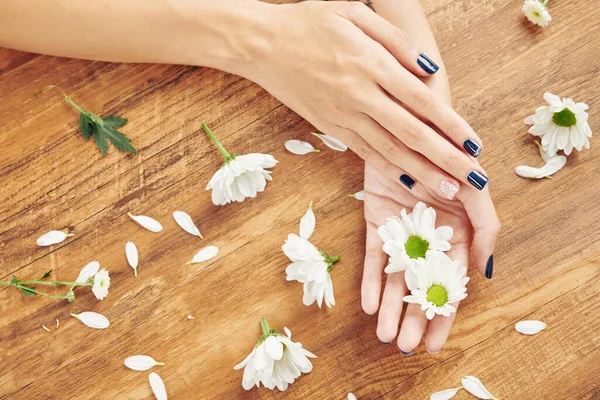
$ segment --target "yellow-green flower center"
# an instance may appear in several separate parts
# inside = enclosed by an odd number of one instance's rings
[[[405,244],[405,249],[407,254],[411,259],[424,258],[427,251],[429,247],[429,242],[425,240],[418,236],[410,236]]]
[[[445,287],[438,285],[434,284],[427,290],[427,300],[437,306],[442,306],[447,303],[448,299],[448,293]]]
[[[566,108],[561,111],[554,113],[552,119],[555,124],[560,126],[567,127],[575,125],[577,121],[576,116],[572,111]]]

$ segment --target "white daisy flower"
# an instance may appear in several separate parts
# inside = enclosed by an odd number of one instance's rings
[[[529,21],[533,23],[542,27],[546,27],[552,19],[548,11],[546,4],[548,0],[541,2],[537,0],[525,0],[522,9],[523,12]]]
[[[467,268],[460,266],[459,262],[453,261],[443,253],[430,258],[427,262],[406,270],[405,278],[407,286],[411,294],[403,298],[404,302],[419,304],[429,320],[433,319],[436,314],[448,317],[452,313],[456,312],[456,308],[451,304],[459,301],[467,297],[467,292],[466,285],[470,278],[466,276]]]
[[[257,193],[265,191],[266,182],[272,180],[271,172],[266,170],[275,166],[278,161],[272,156],[267,154],[254,153],[245,155],[240,155],[230,154],[220,143],[205,123],[202,123],[202,127],[224,156],[224,161],[222,166],[213,176],[207,185],[206,190],[212,189],[212,200],[215,205],[223,205],[233,202],[242,202],[246,198],[252,198],[256,197]]]
[[[320,308],[324,300],[328,308],[335,304],[332,281],[330,274],[334,266],[334,263],[340,260],[340,256],[335,256],[331,257],[326,253],[317,249],[312,243],[294,234],[289,234],[285,243],[281,248],[286,255],[293,263],[286,268],[286,280],[291,281],[295,280],[299,282],[303,283],[303,303],[308,306],[312,304],[316,301]]]
[[[553,157],[559,150],[563,150],[566,155],[570,154],[574,148],[580,152],[584,146],[588,150],[590,146],[589,139],[592,135],[591,129],[588,123],[588,115],[586,111],[589,107],[584,103],[575,103],[571,98],[561,98],[548,92],[544,94],[544,99],[548,102],[549,106],[543,106],[538,108],[535,114],[530,116],[525,119],[525,123],[532,125],[528,132],[536,136],[540,136],[543,150],[549,157]]]
[[[109,289],[110,285],[110,279],[108,271],[104,269],[102,269],[95,274],[93,279],[93,283],[92,290],[96,298],[100,300],[104,299],[108,294]]]
[[[240,364],[236,365],[234,369],[244,368],[242,384],[244,389],[249,390],[255,386],[260,387],[261,382],[266,388],[273,390],[276,386],[280,391],[284,391],[303,373],[310,373],[313,365],[307,357],[316,358],[316,356],[303,348],[301,343],[291,342],[291,333],[288,328],[284,328],[287,337],[270,327],[263,316],[261,323],[263,333],[252,351]]]
[[[386,223],[378,228],[378,234],[384,243],[383,249],[390,257],[388,265],[385,270],[386,274],[406,270],[408,266],[417,265],[435,254],[447,251],[451,249],[449,241],[453,235],[453,228],[446,226],[435,228],[436,214],[434,208],[429,208],[422,202],[418,202],[410,215],[404,208],[401,212],[401,219],[395,216],[388,219]]]

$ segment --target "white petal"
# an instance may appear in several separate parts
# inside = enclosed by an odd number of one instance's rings
[[[304,141],[298,140],[289,140],[285,142],[285,148],[292,153],[298,155],[304,155],[313,152],[318,152],[321,150],[316,149],[309,143]]]
[[[157,400],[167,400],[167,395],[164,383],[163,382],[159,375],[154,372],[149,374],[149,382],[153,392]]]
[[[197,263],[198,263],[209,260],[217,255],[219,250],[217,246],[208,246],[199,251],[188,264]]]
[[[265,342],[265,349],[268,355],[274,360],[281,360],[283,353],[284,348],[282,343],[273,336],[269,336]]]
[[[314,213],[312,209],[312,202],[311,202],[307,211],[301,219],[300,224],[299,236],[307,241],[311,237],[315,229],[316,223],[316,218]]]
[[[175,211],[173,214],[174,219],[179,226],[187,232],[195,236],[197,236],[203,239],[203,238],[199,230],[194,223],[191,218],[188,214],[182,211]]]
[[[559,156],[550,157],[546,165],[541,168],[537,168],[526,166],[519,166],[515,168],[515,173],[521,177],[538,179],[553,175],[555,173],[562,168],[566,164],[567,160],[566,156],[557,155]]]
[[[79,314],[75,314],[73,313],[70,315],[78,319],[87,326],[92,328],[99,329],[103,329],[108,328],[110,324],[107,318],[99,313],[91,312],[83,312]]]
[[[349,195],[349,197],[352,197],[356,199],[357,200],[364,201],[365,197],[365,191],[363,190],[360,191],[353,194]]]
[[[143,215],[136,216],[130,213],[128,213],[129,216],[143,227],[153,232],[158,232],[162,231],[163,228],[161,224],[156,220],[150,217],[146,216],[141,216]]]
[[[347,398],[347,400],[357,400],[357,397],[352,393],[348,393]]]
[[[487,390],[479,379],[473,376],[466,376],[461,379],[461,383],[464,389],[476,397],[480,399],[495,399]]]
[[[529,320],[527,321],[520,321],[515,325],[515,329],[519,332],[526,335],[534,335],[540,332],[545,329],[546,329],[547,325],[543,322],[535,320]]]
[[[136,356],[131,356],[125,359],[124,364],[127,367],[133,370],[140,371],[144,371],[152,368],[158,365],[165,365],[164,363],[158,362],[149,356],[143,355],[134,355]]]
[[[333,137],[324,134],[316,133],[311,133],[320,139],[329,147],[335,150],[340,151],[345,151],[349,148],[346,145],[339,140]]]
[[[449,389],[441,391],[434,393],[430,396],[430,400],[448,400],[454,397],[461,388],[452,388],[454,389]]]
[[[67,234],[61,231],[53,230],[44,234],[37,239],[36,242],[38,246],[48,246],[60,243],[68,237],[73,236],[73,234]]]
[[[75,282],[80,283],[84,283],[91,279],[98,271],[100,267],[100,263],[96,261],[93,261],[89,263],[81,270],[79,275]]]
[[[139,259],[138,252],[136,245],[132,242],[127,242],[125,247],[126,253],[126,257],[129,264],[134,270],[134,274],[137,276],[138,259]]]

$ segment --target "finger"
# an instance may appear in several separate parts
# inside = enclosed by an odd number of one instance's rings
[[[383,269],[389,257],[382,250],[383,243],[379,237],[377,230],[377,226],[371,222],[367,222],[366,243],[366,248],[363,273],[363,277],[361,289],[362,307],[367,314],[375,314],[379,307],[379,302],[381,290]],[[365,209],[367,203],[371,200],[368,192],[365,201]]]
[[[419,344],[427,326],[427,320],[425,312],[421,310],[419,305],[415,304],[408,304],[402,323],[397,342],[399,348],[403,355],[407,356],[412,354]]]
[[[380,310],[378,316],[377,335],[380,340],[385,343],[391,343],[397,335],[400,318],[402,311],[403,302],[402,298],[406,295],[406,286],[404,282],[404,272],[397,272],[395,273],[387,274],[386,282]]]
[[[436,73],[439,69],[438,64],[421,52],[416,44],[409,36],[407,32],[398,28],[383,18],[369,10],[365,6],[351,6],[347,18],[372,39],[380,44],[403,66],[412,73],[419,76],[428,76]]]

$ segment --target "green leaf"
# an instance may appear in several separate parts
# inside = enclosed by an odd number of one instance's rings
[[[99,131],[95,131],[95,136],[101,136],[104,138],[104,142],[106,143],[106,139],[110,140],[111,143],[121,151],[136,154],[135,148],[131,145],[131,141],[124,135],[120,132],[103,124],[103,125],[98,124]]]
[[[47,278],[51,275],[51,273],[53,270],[52,269],[48,271],[39,279],[42,280],[43,280]]]
[[[18,280],[16,276],[14,274],[13,277],[11,281],[9,282],[14,285],[18,284]]]
[[[129,121],[125,118],[120,117],[122,116],[108,116],[110,117],[103,118],[104,126],[111,128],[119,128],[126,124]]]
[[[85,140],[89,140],[91,138],[93,131],[93,124],[92,122],[86,114],[80,112],[80,123],[79,128],[82,133]]]
[[[33,288],[31,288],[24,286],[18,286],[18,287],[21,291],[25,297],[30,296],[36,296],[37,294]]]

